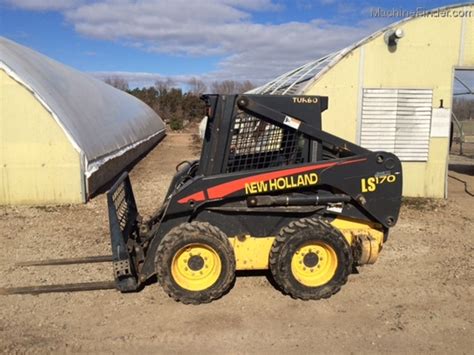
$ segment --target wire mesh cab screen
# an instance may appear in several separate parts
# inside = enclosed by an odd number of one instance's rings
[[[308,140],[303,134],[291,129],[284,129],[248,114],[241,110],[236,110],[228,153],[227,162],[225,166],[225,172],[233,172],[268,168],[282,166],[304,162],[308,160]]]

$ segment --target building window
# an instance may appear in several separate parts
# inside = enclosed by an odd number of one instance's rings
[[[432,106],[432,90],[422,89],[364,89],[361,120],[360,144],[364,147],[374,151],[381,150],[394,153],[403,161],[428,161]]]

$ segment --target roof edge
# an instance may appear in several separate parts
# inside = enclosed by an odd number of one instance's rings
[[[90,162],[86,160],[86,164],[84,174],[85,177],[88,178],[94,173],[100,169],[100,167],[110,160],[114,159],[124,154],[130,150],[152,139],[158,135],[165,133],[166,129],[164,128],[160,130],[143,139],[121,148],[106,155],[98,158]]]

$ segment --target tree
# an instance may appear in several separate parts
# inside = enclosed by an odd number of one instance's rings
[[[156,109],[156,104],[158,103],[159,95],[158,91],[153,87],[148,87],[150,88],[136,88],[128,92],[132,95],[136,97],[147,104],[153,109],[158,112]]]
[[[474,119],[474,98],[470,98],[467,94],[465,98],[455,98],[453,104],[453,111],[456,116],[457,119],[462,120],[467,120]]]
[[[189,91],[192,95],[199,96],[203,94],[207,89],[207,87],[205,83],[201,80],[194,77],[192,77],[187,83],[189,87]]]
[[[255,87],[248,79],[242,82],[231,80],[225,80],[220,82],[216,81],[211,83],[211,89],[212,93],[221,94],[238,94],[243,93],[252,89]]]
[[[238,92],[236,82],[232,80],[225,80],[220,82],[218,81],[213,81],[211,85],[212,93],[219,94],[237,94]]]
[[[182,106],[183,112],[185,112],[187,116],[190,121],[203,119],[201,118],[206,115],[205,104],[200,98],[200,97],[195,95],[191,93],[186,93],[183,97]]]
[[[172,130],[182,129],[187,122],[200,121],[205,114],[205,103],[199,99],[199,95],[206,91],[206,86],[200,79],[192,78],[189,82],[190,90],[184,94],[181,88],[176,87],[175,82],[169,79],[165,80],[157,80],[154,86],[146,88],[136,88],[127,91],[132,95],[149,105],[163,120],[169,124]],[[228,94],[245,92],[252,88],[253,84],[249,81],[240,82],[228,80],[221,82],[214,82],[211,86],[212,93]]]
[[[114,77],[108,77],[104,79],[104,82],[118,89],[123,91],[127,91],[129,90],[129,86],[128,82],[124,79],[120,77],[116,76],[112,76]]]
[[[170,78],[166,78],[168,79],[157,80],[155,81],[155,85],[154,85],[160,96],[164,96],[177,84]]]
[[[239,82],[238,93],[244,93],[251,90],[255,88],[255,86],[251,81],[247,80],[246,80],[240,83]]]

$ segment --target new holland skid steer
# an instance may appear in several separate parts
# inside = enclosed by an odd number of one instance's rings
[[[208,120],[200,159],[179,164],[162,206],[149,221],[141,221],[128,176],[125,172],[108,192],[108,201],[115,288],[124,292],[140,290],[154,274],[167,294],[180,302],[193,304],[206,303],[220,297],[230,289],[237,270],[269,270],[275,282],[284,293],[303,300],[327,298],[339,291],[357,266],[375,262],[391,227],[397,222],[401,202],[402,170],[399,158],[388,152],[373,152],[323,131],[321,127],[321,113],[328,107],[328,98],[319,96],[272,96],[246,95],[203,95],[208,109]]]
[[[330,297],[340,289],[356,266],[374,263],[391,228],[396,223],[400,209],[402,186],[402,169],[399,159],[391,153],[370,151],[321,130],[321,113],[328,108],[327,97],[309,96],[209,95],[203,97],[208,107],[208,121],[200,160],[179,163],[162,207],[146,224],[140,222],[128,175],[124,174],[108,193],[109,210],[115,277],[118,290],[137,291],[153,274],[171,297],[182,302],[196,304],[209,302],[223,295],[231,286],[237,270],[270,270],[276,283],[284,293],[306,300]]]

